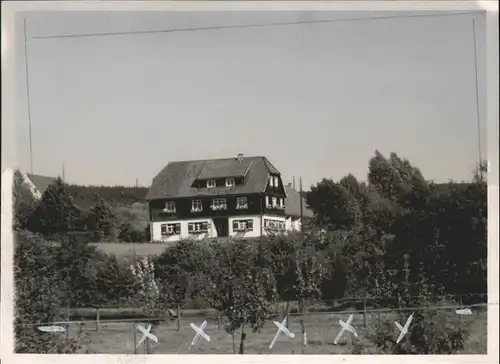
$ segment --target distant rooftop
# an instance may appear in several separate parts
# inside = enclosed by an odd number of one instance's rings
[[[285,207],[285,212],[287,216],[299,217],[301,216],[300,205],[300,192],[296,190],[290,185],[285,185],[285,189],[287,196],[287,201]],[[314,215],[313,211],[307,207],[306,198],[302,197],[303,202],[302,207],[302,216],[308,218],[312,218]]]
[[[28,177],[33,183],[40,193],[43,194],[47,189],[57,178],[58,177],[53,177],[43,176],[29,173],[25,175],[29,176]]]

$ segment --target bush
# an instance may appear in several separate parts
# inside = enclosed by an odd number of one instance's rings
[[[64,300],[64,294],[60,289],[61,273],[56,264],[56,258],[57,254],[54,247],[43,239],[24,231],[18,231],[15,236],[14,271],[15,303],[15,318],[14,322],[15,342],[15,352],[20,353],[72,353],[78,349],[78,340],[68,340],[57,338],[54,334],[40,332],[31,323],[43,323],[61,320],[61,310]]]
[[[464,348],[464,341],[468,333],[465,325],[460,322],[456,314],[430,309],[426,311],[419,311],[415,312],[408,333],[399,344],[395,344],[400,331],[395,328],[394,322],[388,320],[377,323],[375,331],[370,334],[370,338],[375,344],[381,353],[386,354],[452,354]],[[399,315],[398,322],[403,326],[410,314],[406,315]]]

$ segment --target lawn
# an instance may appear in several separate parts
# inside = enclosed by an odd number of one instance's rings
[[[119,257],[127,258],[131,258],[135,256],[140,257],[152,255],[158,255],[162,254],[167,247],[171,245],[167,243],[90,243],[89,245],[97,247],[101,251],[107,254],[113,254]]]
[[[333,344],[334,339],[340,329],[338,319],[346,320],[348,315],[344,313],[320,313],[307,316],[306,321],[308,340],[308,346],[303,349],[299,318],[291,317],[290,330],[295,333],[294,339],[286,337],[282,332],[272,350],[268,348],[278,328],[271,321],[267,322],[259,334],[246,330],[247,336],[244,354],[351,354],[355,345],[363,348],[362,354],[376,354],[376,349],[366,336],[378,319],[378,314],[369,315],[366,329],[363,324],[363,315],[355,314],[352,323],[359,335],[358,340],[345,333],[338,345]],[[192,322],[199,326],[204,318],[186,317],[181,320],[181,331],[176,331],[176,320],[160,324],[156,329],[155,333],[159,340],[158,344],[150,342],[150,354],[233,354],[232,336],[226,333],[223,329],[219,329],[216,321],[208,319],[208,325],[205,331],[210,337],[211,341],[207,342],[201,338],[195,346],[189,349],[190,343],[194,336],[194,332],[188,325]],[[138,340],[142,335],[138,330],[134,336],[134,324],[130,322],[102,323],[98,333],[94,324],[89,324],[83,328],[81,353],[112,354],[134,354],[134,340]],[[462,354],[484,354],[486,350],[485,312],[479,312],[475,315],[462,317],[471,328],[471,333]],[[71,336],[77,335],[79,329],[74,325],[69,332]],[[235,346],[239,347],[240,331],[235,334]],[[137,349],[137,354],[144,354],[144,344]],[[391,314],[383,314],[382,318],[391,318]],[[139,323],[146,327],[148,323]]]

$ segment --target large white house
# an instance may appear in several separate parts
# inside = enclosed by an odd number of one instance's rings
[[[149,203],[151,240],[169,242],[190,238],[196,239],[226,237],[256,238],[271,232],[284,232],[300,228],[301,217],[311,217],[312,213],[301,200],[300,194],[289,185],[285,186],[280,173],[266,157],[245,157],[241,154],[234,158],[174,162],[170,163],[154,178],[146,198]]]

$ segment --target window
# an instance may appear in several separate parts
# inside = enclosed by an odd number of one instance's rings
[[[277,220],[273,220],[265,219],[264,222],[264,228],[271,230],[285,230],[285,223],[281,221]]]
[[[193,200],[192,202],[192,206],[191,211],[194,212],[199,212],[203,210],[202,203],[202,201],[200,200]]]
[[[241,232],[252,231],[253,229],[253,221],[251,220],[233,220],[232,224],[233,226],[233,231],[236,232]]]
[[[285,207],[285,200],[284,198],[280,198],[280,207],[283,208]]]
[[[246,209],[248,208],[248,204],[247,197],[238,197],[237,199],[237,203],[236,208],[239,209]]]
[[[208,222],[197,222],[193,223],[188,223],[188,230],[189,234],[195,234],[204,233],[208,232]]]
[[[211,205],[213,211],[226,210],[227,208],[227,200],[224,198],[220,198],[218,199],[213,199],[212,206]]]
[[[278,177],[275,176],[274,179],[274,187],[279,187],[279,181]]]
[[[274,183],[274,179],[273,176],[270,176],[269,179],[269,186],[273,187],[274,186],[273,181]]]
[[[208,180],[207,183],[207,188],[212,188],[216,187],[216,181],[214,180]]]
[[[269,200],[269,196],[265,196],[265,206],[268,207],[269,207],[270,203]]]
[[[162,224],[161,227],[161,234],[162,236],[171,235],[176,235],[181,233],[181,224],[179,223],[173,223],[169,224]]]
[[[176,211],[175,201],[168,201],[165,203],[165,207],[163,211],[163,212],[168,213],[175,213]]]
[[[272,206],[273,208],[277,206],[277,199],[276,197],[272,197]]]
[[[233,178],[229,178],[227,179],[226,180],[226,187],[231,187],[235,186],[235,180]]]

